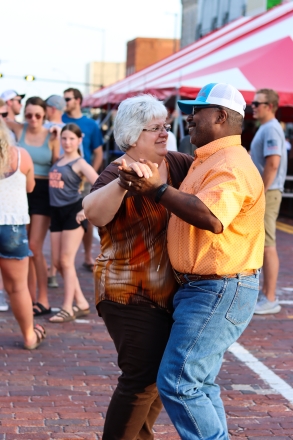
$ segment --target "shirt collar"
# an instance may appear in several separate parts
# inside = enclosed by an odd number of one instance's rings
[[[220,138],[205,145],[195,150],[195,158],[198,158],[201,162],[204,161],[213,154],[222,149],[233,146],[241,146],[241,136],[239,135],[232,135],[234,136],[229,136],[221,138]]]

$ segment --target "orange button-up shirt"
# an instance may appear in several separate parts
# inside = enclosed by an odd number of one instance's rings
[[[196,157],[179,189],[185,193],[196,195],[222,223],[223,227],[222,233],[216,234],[206,230],[199,229],[189,224],[172,214],[168,229],[168,249],[171,262],[175,270],[184,273],[191,273],[203,275],[214,274],[221,275],[234,274],[247,270],[260,268],[263,263],[264,241],[264,221],[265,199],[262,179],[246,150],[241,145],[241,137],[237,135],[225,137],[212,142],[196,150]]]

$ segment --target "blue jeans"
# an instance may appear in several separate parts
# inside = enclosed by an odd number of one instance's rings
[[[174,298],[174,322],[171,333],[159,370],[157,384],[162,401],[169,415],[179,434],[181,439],[227,440],[229,439],[224,407],[220,395],[220,387],[214,383],[221,366],[224,353],[231,344],[236,341],[248,324],[253,315],[254,308],[258,297],[259,273],[255,275],[235,278],[223,278],[219,280],[205,280],[186,283],[180,287]]]

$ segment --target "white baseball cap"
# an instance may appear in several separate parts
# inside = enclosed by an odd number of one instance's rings
[[[5,102],[19,96],[22,100],[25,96],[25,94],[19,94],[14,90],[5,90],[0,96],[0,98],[4,100]]]
[[[239,113],[244,117],[244,112],[246,107],[246,103],[242,94],[233,86],[229,84],[221,83],[211,83],[204,86],[199,92],[195,100],[179,100],[178,103],[179,108],[186,114],[191,114],[194,106],[202,107],[212,105],[217,105],[225,107],[235,111]]]

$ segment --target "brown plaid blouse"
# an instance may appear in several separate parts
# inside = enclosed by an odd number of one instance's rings
[[[166,234],[169,217],[169,212],[160,204],[155,203],[151,198],[143,196],[132,196],[127,193],[113,220],[103,227],[99,227],[99,233],[101,240],[101,253],[96,259],[94,274],[95,284],[96,304],[105,299],[123,304],[147,304],[167,309],[172,310],[172,299],[177,287],[167,252]],[[165,157],[168,173],[168,184],[178,188],[186,175],[193,161],[192,157],[185,154],[170,151]],[[92,192],[106,185],[118,177],[118,164],[114,162],[109,165],[101,174],[93,186]]]

